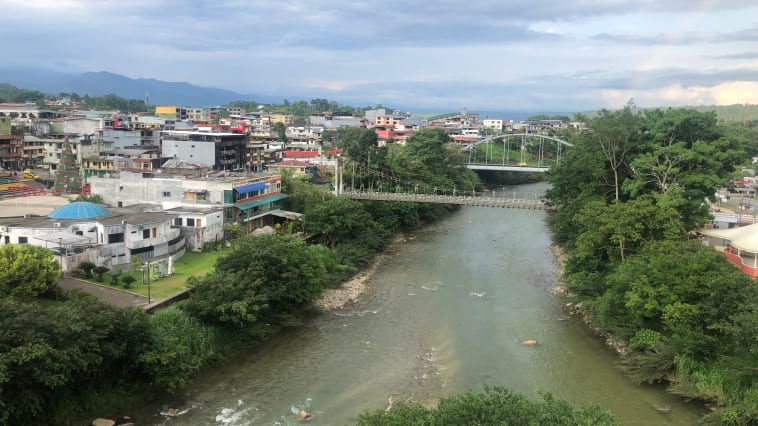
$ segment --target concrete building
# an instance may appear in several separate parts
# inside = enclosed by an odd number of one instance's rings
[[[285,160],[280,162],[268,165],[270,171],[279,173],[287,171],[291,172],[293,176],[308,176],[312,177],[316,175],[317,166],[307,161],[293,160]]]
[[[30,215],[0,218],[0,245],[13,244],[29,244],[54,249],[64,271],[71,271],[84,261],[113,269],[120,268],[128,270],[131,264],[131,258],[136,257],[144,261],[170,258],[174,261],[185,253],[185,241],[180,229],[172,226],[174,214],[164,212],[148,211],[133,209],[107,209],[94,203],[76,202],[59,207],[46,216],[36,216]]]
[[[0,167],[7,170],[20,170],[25,166],[24,155],[24,149],[23,137],[19,135],[12,135],[12,130],[11,119],[8,117],[0,117]]]
[[[102,130],[102,140],[113,148],[146,147],[160,147],[160,137],[161,133],[160,129],[150,129],[150,128],[130,130],[124,129],[118,129],[106,128]]]
[[[162,131],[161,136],[162,158],[172,158],[201,164],[213,170],[245,170],[245,156],[247,148],[247,135],[236,133],[222,133],[191,131]]]
[[[485,119],[483,120],[482,121],[482,126],[483,128],[499,132],[503,131],[504,125],[504,120],[500,119]]]
[[[107,204],[123,207],[144,204],[152,204],[165,210],[178,209],[174,212],[186,212],[190,207],[195,214],[203,210],[208,216],[219,210],[223,211],[223,224],[240,224],[248,233],[260,227],[281,222],[275,214],[280,210],[278,202],[288,196],[281,192],[281,175],[273,173],[247,174],[236,176],[202,177],[169,176],[164,173],[148,173],[122,169],[117,175],[102,177],[93,177],[88,180],[93,194],[100,195]],[[197,241],[211,241],[217,239],[216,231],[207,228],[213,224],[209,216],[204,218],[187,214],[182,218],[195,220],[193,225],[195,233],[204,233]],[[187,174],[197,174],[187,169]],[[185,220],[181,226],[188,226]]]

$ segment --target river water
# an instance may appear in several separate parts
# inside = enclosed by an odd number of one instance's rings
[[[314,313],[304,326],[288,332],[202,376],[180,399],[161,403],[185,413],[176,417],[161,417],[161,406],[146,407],[137,417],[141,424],[190,425],[247,425],[298,424],[292,407],[303,407],[313,414],[310,425],[351,425],[363,410],[384,409],[392,401],[411,399],[425,403],[468,390],[481,391],[484,385],[501,385],[535,398],[541,390],[574,404],[595,403],[613,412],[627,425],[693,425],[701,415],[697,406],[684,404],[656,387],[634,385],[616,368],[616,357],[582,324],[566,314],[559,299],[550,293],[557,280],[558,266],[549,248],[551,240],[543,211],[473,207],[467,207],[411,235],[393,249],[391,258],[380,267],[359,302],[336,312]],[[544,183],[519,187],[520,191],[543,192]],[[529,339],[538,340],[538,346],[524,346],[520,342]]]

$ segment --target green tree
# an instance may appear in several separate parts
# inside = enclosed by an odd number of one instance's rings
[[[272,329],[266,325],[286,323],[293,320],[292,313],[304,303],[316,298],[322,293],[328,272],[321,260],[323,253],[318,247],[309,247],[302,241],[291,236],[275,235],[264,235],[243,238],[235,242],[233,250],[228,254],[218,259],[214,272],[200,278],[191,279],[189,283],[194,289],[192,297],[188,300],[185,308],[195,316],[204,320],[238,327],[253,335],[271,333]]]
[[[5,245],[0,248],[0,294],[4,296],[33,297],[53,291],[60,276],[61,272],[60,264],[54,261],[54,257],[52,252],[42,247],[24,244],[20,245]]]
[[[134,380],[141,374],[137,364],[137,355],[147,348],[147,315],[143,310],[118,308],[103,304],[90,295],[72,290],[61,303],[43,305],[36,303],[24,303],[12,298],[0,298],[0,323],[4,324],[0,337],[0,424],[22,424],[27,425],[70,424],[58,418],[59,411],[66,412],[81,419],[83,396],[91,397],[103,392],[119,380]]]
[[[362,245],[373,249],[379,249],[388,240],[388,232],[378,224],[366,210],[361,202],[343,196],[328,199],[318,204],[306,206],[305,221],[307,232],[315,235],[315,241],[333,249],[341,244],[360,240]]]
[[[275,122],[272,127],[272,131],[277,134],[277,140],[280,142],[287,142],[286,127],[284,123],[280,122]]]
[[[342,149],[345,155],[353,161],[360,164],[368,164],[370,153],[378,147],[378,141],[376,133],[369,129],[358,127],[344,127],[337,130],[337,144],[338,148]]]
[[[215,335],[213,329],[199,321],[180,309],[172,306],[158,311],[150,317],[150,348],[140,353],[138,361],[139,365],[154,381],[154,385],[161,389],[171,392],[185,385],[192,376],[196,374],[212,360],[216,357],[215,342]]]

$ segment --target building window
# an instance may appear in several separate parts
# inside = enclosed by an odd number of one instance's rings
[[[174,219],[174,225],[177,226],[182,226],[182,218],[178,217]]]
[[[118,233],[114,234],[108,234],[108,242],[109,244],[114,243],[119,243],[124,242],[124,233]]]
[[[171,192],[165,191],[163,193],[163,197],[167,198],[170,197],[171,197]]]
[[[187,218],[187,226],[192,227],[196,226],[195,225],[195,219],[191,218]]]
[[[143,239],[147,239],[150,238],[150,229],[144,229],[143,232]]]
[[[28,242],[28,237],[19,237],[18,239],[18,243],[21,244],[27,244]]]

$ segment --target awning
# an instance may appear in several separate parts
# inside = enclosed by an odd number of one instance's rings
[[[702,234],[707,236],[729,240],[731,246],[740,250],[753,253],[758,253],[758,224],[754,224],[746,226],[724,229],[703,229],[699,231]]]
[[[266,186],[264,182],[260,182],[258,183],[254,183],[241,186],[237,187],[234,187],[234,190],[241,194],[255,191],[264,190]]]
[[[274,202],[288,197],[288,194],[280,194],[255,200],[240,204],[236,205],[236,207],[243,211],[258,206]]]
[[[72,245],[81,244],[86,244],[90,243],[90,238],[67,232],[61,232],[57,233],[54,233],[39,235],[32,238],[48,242],[52,242],[58,244]]]

